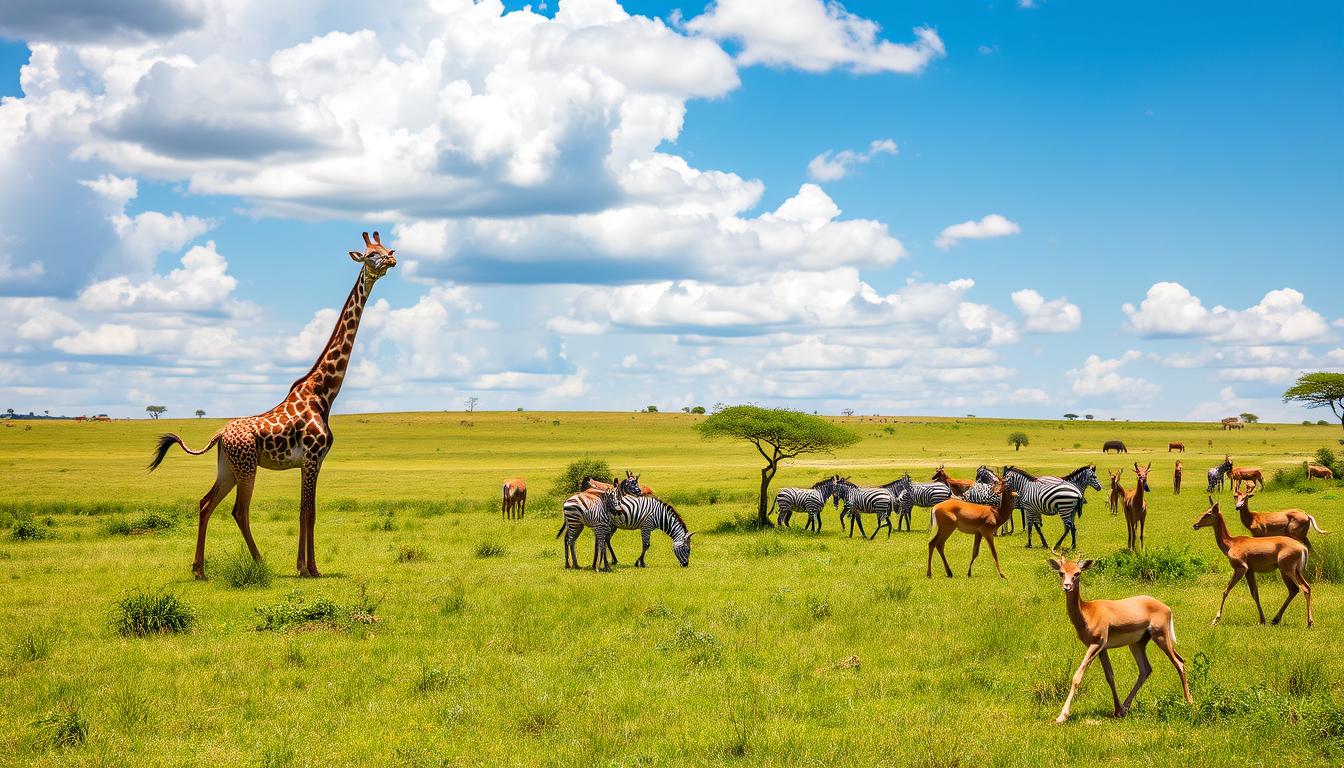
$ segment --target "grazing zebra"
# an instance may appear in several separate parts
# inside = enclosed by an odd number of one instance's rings
[[[618,501],[622,491],[614,486],[603,490],[587,490],[572,495],[563,504],[563,521],[556,537],[564,533],[565,568],[581,568],[574,545],[585,526],[593,528],[595,539],[595,545],[592,569],[597,571],[599,555],[602,561],[602,571],[611,571],[611,565],[606,557],[610,538],[624,512]]]
[[[1083,515],[1083,506],[1086,502],[1086,491],[1088,487],[1101,492],[1102,487],[1097,476],[1095,463],[1081,467],[1062,478],[1050,476],[1040,477],[1041,482],[1066,482],[1077,488],[1084,499],[1077,512],[1078,518]]]
[[[777,521],[779,525],[790,526],[792,513],[797,509],[803,509],[808,515],[807,530],[821,531],[821,514],[827,500],[834,498],[838,506],[839,500],[835,493],[839,478],[835,476],[820,481],[809,488],[783,488],[775,496],[774,503],[778,508]]]
[[[929,482],[925,483],[913,482],[910,476],[907,472],[902,478],[882,486],[892,491],[893,495],[904,496],[900,510],[897,525],[904,519],[906,531],[910,531],[913,506],[927,507],[931,508],[935,505],[952,497],[953,493],[948,485],[940,482]],[[930,528],[933,523],[930,517]]]
[[[656,528],[663,531],[672,539],[674,555],[683,567],[689,566],[691,550],[691,538],[695,533],[689,531],[683,520],[672,506],[652,496],[621,494],[618,500],[620,512],[613,520],[616,529],[641,530],[643,547],[634,567],[645,567],[645,556],[650,545],[651,532]],[[607,548],[612,564],[617,563],[610,535],[607,540]]]
[[[1220,493],[1224,488],[1225,475],[1233,469],[1233,464],[1230,458],[1225,456],[1224,462],[1218,466],[1207,470],[1207,481],[1208,479],[1207,493],[1211,494],[1216,486]]]
[[[837,494],[844,503],[841,513],[841,529],[843,530],[845,517],[849,516],[850,522],[849,534],[851,538],[856,522],[862,537],[875,538],[878,531],[885,526],[888,530],[890,537],[891,525],[890,519],[893,509],[897,508],[898,496],[886,487],[859,487],[846,480],[841,480],[837,486]],[[872,536],[867,536],[860,516],[865,513],[877,514],[877,525]]]
[[[1018,468],[1010,466],[1004,468],[1004,481],[1018,496],[1018,504],[1024,511],[1026,519],[1024,527],[1027,535],[1027,548],[1031,547],[1031,531],[1036,530],[1045,548],[1046,542],[1043,532],[1042,515],[1058,515],[1065,529],[1054,548],[1058,548],[1066,536],[1071,537],[1071,547],[1076,549],[1076,531],[1074,517],[1082,503],[1082,492],[1069,482],[1045,482]]]

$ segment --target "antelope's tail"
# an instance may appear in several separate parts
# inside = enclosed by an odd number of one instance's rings
[[[170,448],[175,444],[180,446],[185,453],[195,456],[202,455],[210,451],[221,438],[221,434],[217,432],[210,440],[205,447],[199,450],[193,450],[187,446],[181,437],[172,433],[167,433],[160,436],[152,459],[148,466],[148,471],[153,471],[161,464]]]
[[[1325,535],[1329,535],[1330,532],[1324,530],[1319,527],[1315,518],[1313,515],[1308,515],[1310,526],[1313,530],[1321,534]]]

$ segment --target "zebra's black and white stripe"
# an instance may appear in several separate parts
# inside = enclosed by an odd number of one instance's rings
[[[1080,518],[1083,514],[1083,506],[1086,502],[1086,491],[1089,487],[1100,492],[1102,487],[1097,476],[1095,465],[1085,465],[1061,478],[1052,476],[1043,476],[1038,479],[1042,482],[1066,482],[1078,489],[1083,499],[1077,513]]]
[[[842,531],[845,517],[849,516],[850,522],[849,534],[851,538],[856,522],[862,537],[874,538],[879,530],[885,526],[888,530],[890,537],[891,527],[890,519],[893,509],[897,508],[898,498],[891,490],[885,487],[861,487],[842,480],[837,487],[837,492],[843,503],[840,519]],[[866,535],[861,518],[861,514],[876,514],[878,523],[871,537]]]
[[[997,507],[1001,500],[999,495],[993,492],[993,486],[999,482],[998,476],[985,465],[981,465],[976,472],[976,483],[964,494],[963,498],[973,503]],[[1008,528],[1007,532],[1011,534],[1015,531],[1014,517],[1010,514],[1007,520],[999,529]],[[1015,501],[1015,508],[1021,507]],[[1023,516],[1025,528],[1025,510]]]
[[[592,568],[598,571],[598,561],[600,556],[603,571],[611,571],[607,556],[610,538],[624,513],[618,503],[618,492],[614,487],[603,490],[588,490],[570,496],[562,505],[563,521],[556,538],[564,534],[565,568],[581,568],[574,545],[585,526],[593,528],[595,540]]]
[[[834,497],[838,505],[838,497],[834,496],[838,477],[830,477],[815,484],[810,488],[783,488],[775,496],[774,504],[778,507],[777,523],[789,527],[794,510],[802,509],[808,516],[806,530],[821,531],[821,514],[826,501]]]
[[[937,504],[947,500],[953,496],[951,489],[946,484],[939,482],[914,482],[907,472],[902,478],[882,486],[892,491],[893,495],[902,498],[897,526],[899,530],[900,521],[905,521],[905,530],[910,531],[913,507],[918,506],[931,508]]]
[[[1031,531],[1036,530],[1044,547],[1046,542],[1043,532],[1042,515],[1058,515],[1064,526],[1064,531],[1054,547],[1059,547],[1065,537],[1071,537],[1071,546],[1076,549],[1076,530],[1074,518],[1082,504],[1082,492],[1069,482],[1044,482],[1024,471],[1011,466],[1004,469],[1004,480],[1017,496],[1016,504],[1024,510],[1026,519],[1027,547],[1031,547]]]
[[[1225,481],[1225,475],[1232,470],[1233,466],[1231,460],[1225,458],[1225,461],[1217,467],[1211,468],[1207,471],[1207,481],[1208,479],[1207,493],[1213,493],[1216,485],[1219,492],[1223,492]]]
[[[645,556],[650,545],[651,532],[655,529],[661,530],[672,539],[674,554],[682,567],[687,567],[690,561],[692,533],[687,527],[683,520],[672,506],[654,497],[622,495],[617,502],[622,513],[612,518],[616,529],[641,530],[643,548],[635,563],[635,567],[645,567]],[[617,561],[608,536],[607,548],[613,565]]]

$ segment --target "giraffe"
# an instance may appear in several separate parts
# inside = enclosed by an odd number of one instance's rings
[[[308,373],[294,382],[284,400],[270,411],[254,416],[235,419],[216,432],[204,448],[192,451],[177,434],[162,434],[149,468],[152,472],[175,443],[190,455],[203,455],[218,443],[217,480],[199,503],[199,520],[193,572],[197,579],[205,579],[204,554],[207,525],[212,512],[236,486],[237,493],[232,514],[254,561],[262,558],[250,531],[249,512],[257,467],[274,470],[301,468],[301,507],[296,567],[300,577],[318,577],[313,536],[316,488],[322,463],[334,440],[328,421],[331,407],[341,388],[364,307],[375,282],[397,263],[393,251],[382,245],[378,232],[364,233],[365,251],[349,251],[350,258],[363,266],[326,345]]]

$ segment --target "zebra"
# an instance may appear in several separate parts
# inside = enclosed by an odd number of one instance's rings
[[[907,532],[911,529],[912,510],[914,506],[927,507],[931,508],[935,505],[952,497],[952,492],[949,486],[940,482],[913,482],[910,476],[907,472],[902,478],[882,486],[892,491],[893,495],[903,496],[903,502],[901,506],[897,526],[904,519]]]
[[[689,531],[682,518],[672,506],[652,496],[631,495],[627,493],[619,496],[618,502],[621,513],[612,519],[616,529],[641,530],[643,548],[634,565],[640,568],[645,567],[645,556],[650,545],[651,531],[656,528],[669,535],[673,542],[673,552],[683,568],[689,565],[691,550],[691,539],[694,533]],[[612,564],[618,563],[611,545],[611,536],[607,537],[607,548]]]
[[[1043,533],[1042,514],[1058,515],[1064,526],[1064,531],[1054,547],[1058,548],[1066,536],[1071,538],[1071,547],[1076,549],[1076,531],[1074,517],[1082,503],[1082,492],[1069,482],[1045,482],[1018,468],[1010,466],[1004,468],[1004,480],[1018,497],[1017,504],[1024,510],[1027,547],[1031,547],[1031,532],[1035,528],[1044,548],[1046,541]]]
[[[1211,468],[1207,471],[1207,493],[1212,494],[1216,485],[1220,493],[1224,489],[1225,475],[1232,470],[1233,466],[1232,461],[1226,456],[1224,462],[1217,467]]]
[[[609,540],[624,512],[619,503],[620,489],[616,487],[609,487],[603,490],[587,490],[571,495],[563,504],[563,522],[555,538],[564,534],[565,568],[581,568],[574,546],[576,540],[586,526],[594,529],[595,545],[592,569],[598,571],[598,558],[602,560],[602,571],[608,572],[612,569],[607,557]]]
[[[1066,482],[1077,488],[1083,497],[1083,501],[1077,512],[1078,517],[1083,516],[1083,506],[1086,502],[1086,491],[1088,487],[1101,492],[1102,487],[1097,476],[1095,464],[1083,466],[1061,478],[1050,476],[1040,477],[1041,482]]]
[[[886,487],[860,487],[846,480],[841,480],[837,485],[837,495],[844,503],[841,513],[841,528],[843,532],[845,516],[850,518],[850,538],[857,522],[861,536],[873,539],[882,527],[886,527],[890,537],[891,527],[890,519],[892,511],[902,498]],[[873,513],[877,515],[878,524],[871,536],[867,536],[860,517],[864,513]]]
[[[1000,496],[993,492],[993,488],[999,481],[998,476],[984,464],[977,469],[975,480],[975,484],[971,486],[962,497],[967,501],[988,506],[997,506],[1000,502]],[[1014,519],[1010,515],[1007,522],[1003,527],[1006,527],[1011,535],[1015,530]],[[1020,507],[1015,501],[1015,507]],[[1025,511],[1024,514],[1024,528],[1025,526]]]
[[[807,512],[808,518],[806,530],[821,531],[821,513],[827,500],[833,499],[838,507],[839,498],[836,494],[838,475],[820,481],[809,488],[783,488],[775,496],[774,504],[778,506],[777,522],[786,527],[790,526],[791,518],[793,511],[800,508]]]

